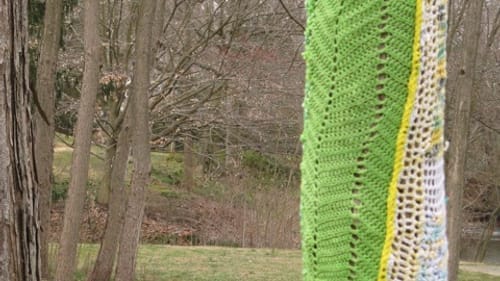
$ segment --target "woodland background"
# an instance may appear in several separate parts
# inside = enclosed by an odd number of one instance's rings
[[[305,5],[302,0],[163,0],[145,1],[123,0],[88,1],[68,0],[29,0],[28,12],[29,87],[33,93],[34,139],[38,181],[40,185],[41,271],[44,278],[71,280],[76,268],[78,243],[101,243],[96,263],[88,266],[88,280],[109,280],[114,273],[117,281],[134,279],[138,242],[177,245],[208,245],[253,248],[296,249],[300,248],[299,203],[302,115],[305,68],[301,55],[304,47]],[[449,199],[449,228],[451,257],[450,280],[455,280],[459,258],[480,261],[492,254],[491,243],[500,224],[500,2],[489,0],[455,0],[450,2],[449,16],[446,138],[450,143],[447,159],[447,187]]]

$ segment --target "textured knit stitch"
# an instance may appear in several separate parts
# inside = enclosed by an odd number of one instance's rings
[[[424,203],[424,194],[428,180],[424,182],[424,163],[431,148],[431,143],[433,120],[433,114],[437,100],[436,86],[437,84],[436,77],[438,44],[436,39],[438,26],[435,21],[437,17],[437,1],[430,1],[422,0],[421,27],[419,42],[419,63],[418,80],[412,112],[409,120],[409,128],[407,134],[402,162],[403,167],[398,177],[397,188],[397,207],[395,211],[394,236],[391,247],[391,253],[388,271],[389,280],[416,280],[419,264],[418,254],[423,244],[425,214],[424,213]]]
[[[444,119],[446,67],[446,40],[447,18],[446,14],[447,10],[447,1],[438,1],[434,4],[433,11],[434,15],[433,20],[433,33],[431,37],[436,39],[436,50],[432,53],[437,62],[437,71],[433,71],[433,81],[430,87],[435,86],[436,93],[433,93],[434,99],[431,104],[433,116],[431,145],[426,152],[424,166],[424,240],[421,248],[419,252],[419,260],[420,266],[417,279],[422,281],[447,280],[447,263],[448,259],[447,250],[446,227],[445,221],[446,215],[444,177],[444,161],[443,156],[444,148],[443,123]]]
[[[304,56],[307,65],[304,131],[301,138],[303,143],[301,216],[304,280],[445,280],[447,256],[445,230],[442,120],[444,104],[444,47],[446,27],[446,2],[442,0],[389,1],[385,0],[362,1],[308,0],[307,7],[306,49]]]

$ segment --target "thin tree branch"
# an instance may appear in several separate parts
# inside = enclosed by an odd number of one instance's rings
[[[478,122],[488,129],[498,134],[500,134],[500,130],[492,127],[484,122],[484,121],[478,118],[474,118],[474,120]]]
[[[496,35],[500,29],[500,7],[497,11],[495,18],[493,22],[493,28],[490,33],[487,40],[487,47],[490,48],[492,48],[491,47],[495,41]]]
[[[74,145],[69,143],[70,142],[65,141],[62,137],[60,137],[57,133],[56,136],[61,142],[67,146],[72,149],[74,149]],[[97,154],[96,153],[90,152],[91,155],[102,161],[104,161],[104,158],[103,158]]]
[[[279,0],[279,2],[292,21],[293,21],[298,25],[301,27],[302,31],[305,31],[305,26],[291,14],[291,13],[282,0]]]

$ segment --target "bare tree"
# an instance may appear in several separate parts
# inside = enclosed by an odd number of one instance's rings
[[[106,72],[101,79],[101,90],[98,100],[101,111],[96,118],[98,127],[104,132],[106,153],[102,181],[99,187],[96,198],[98,203],[105,205],[110,201],[111,181],[112,168],[117,148],[117,140],[120,134],[125,114],[123,109],[127,107],[128,99],[126,94],[129,75],[127,70],[132,68],[130,62],[132,55],[131,51],[134,45],[134,32],[136,27],[137,11],[137,3],[123,0],[114,0],[101,3],[101,34],[105,48],[103,59],[104,63],[103,68]]]
[[[150,66],[151,58],[151,37],[154,17],[155,13],[156,1],[143,1],[140,6],[138,24],[136,34],[136,66],[135,64],[131,101],[131,105],[133,120],[132,146],[133,164],[133,171],[124,224],[120,240],[119,251],[116,269],[116,275],[115,280],[120,281],[130,281],[134,280],[137,253],[144,210],[145,200],[145,191],[149,183],[149,179],[151,170],[150,147],[149,106]]]
[[[110,280],[118,246],[119,238],[123,228],[124,217],[127,200],[127,192],[124,186],[125,173],[127,168],[130,144],[130,118],[128,117],[120,131],[116,145],[116,153],[113,158],[113,162],[112,171],[110,179],[111,187],[109,207],[105,230],[100,249],[93,270],[88,279],[90,281],[105,281]]]
[[[48,256],[48,251],[50,227],[50,214],[52,181],[53,141],[55,134],[54,118],[55,110],[55,84],[58,53],[61,34],[61,28],[63,9],[63,0],[47,0],[45,6],[44,26],[36,77],[37,77],[35,90],[40,108],[35,114],[35,121],[36,125],[35,136],[35,147],[38,179],[40,194],[40,216],[41,228],[40,239],[42,267],[42,276],[49,279]]]
[[[98,21],[99,1],[95,0],[89,0],[84,2],[84,36],[85,66],[83,76],[83,81],[77,121],[74,138],[75,140],[75,147],[73,153],[71,172],[71,179],[68,192],[68,197],[65,204],[65,212],[63,230],[61,236],[56,272],[56,281],[68,281],[72,279],[76,264],[76,256],[77,244],[79,240],[80,223],[82,218],[85,198],[88,175],[93,118],[97,91],[98,87],[99,63],[99,55],[100,43],[98,29]]]
[[[88,277],[88,281],[106,281],[111,279],[120,237],[123,227],[125,210],[127,206],[127,190],[125,186],[125,176],[127,171],[130,146],[131,107],[127,96],[128,88],[123,86],[127,83],[128,76],[121,74],[128,66],[131,55],[128,50],[133,44],[134,39],[131,32],[136,28],[137,5],[120,0],[107,2],[102,10],[115,11],[109,14],[104,38],[107,46],[106,53],[106,67],[111,72],[101,79],[101,87],[111,90],[100,99],[107,105],[107,120],[99,120],[98,123],[102,129],[106,130],[108,139],[106,150],[105,170],[102,183],[98,191],[97,202],[102,203],[108,203],[108,214],[105,229],[99,250],[98,256],[91,273]],[[119,6],[118,10],[114,6]]]
[[[460,66],[459,73],[458,85],[454,94],[453,114],[450,121],[454,125],[449,131],[447,137],[450,141],[447,166],[447,194],[449,198],[448,209],[448,228],[449,250],[449,280],[457,280],[459,260],[460,260],[460,242],[461,228],[462,202],[464,187],[464,176],[470,119],[471,107],[476,79],[477,72],[476,65],[481,28],[482,11],[484,0],[472,0],[467,2],[468,6],[466,9],[463,39],[463,61]]]
[[[31,110],[32,95],[28,92],[28,56],[27,49],[28,43],[27,1],[0,1],[0,8],[0,280],[19,281],[41,281],[40,255],[39,248],[39,232],[38,195],[36,181],[36,172],[33,151],[32,115]]]

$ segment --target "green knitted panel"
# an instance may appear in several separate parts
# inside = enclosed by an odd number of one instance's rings
[[[368,1],[310,0],[307,4],[308,20],[306,34],[306,50],[304,54],[307,66],[304,132],[302,136],[303,143],[301,216],[304,280],[376,280],[386,232],[387,191],[391,178],[397,137],[408,92],[407,86],[411,68],[415,13],[415,1],[394,1],[372,0]]]

